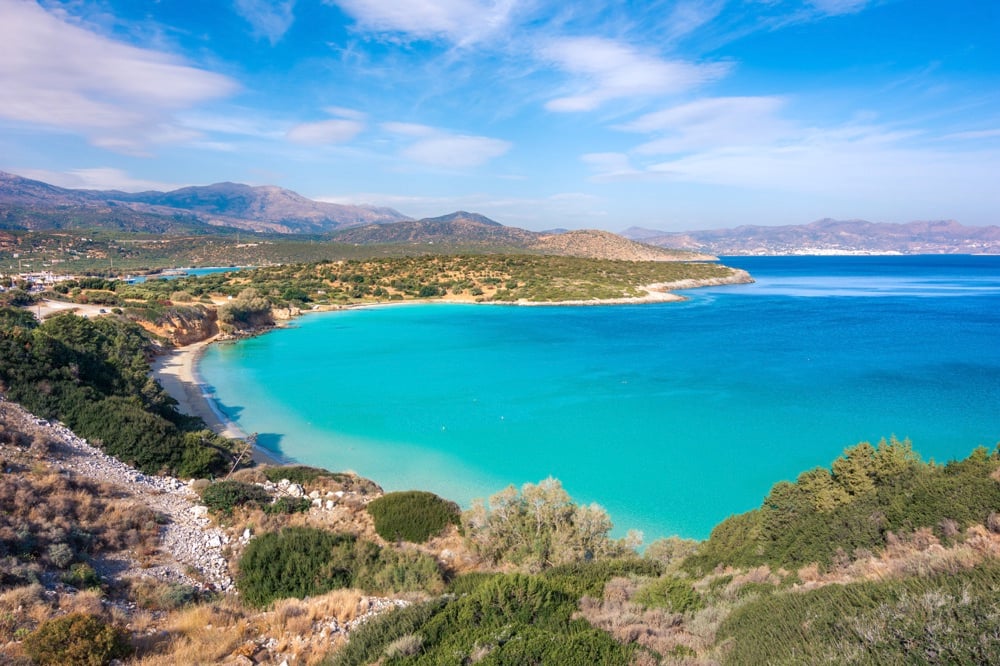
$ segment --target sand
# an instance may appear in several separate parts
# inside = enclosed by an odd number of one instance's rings
[[[151,366],[153,375],[160,383],[164,390],[178,402],[178,410],[185,414],[199,417],[215,432],[232,439],[246,439],[247,434],[218,410],[212,399],[206,391],[206,386],[197,373],[197,362],[207,346],[213,340],[207,340],[176,349],[158,357]],[[277,465],[285,463],[273,454],[258,446],[254,448],[252,456],[256,462]]]

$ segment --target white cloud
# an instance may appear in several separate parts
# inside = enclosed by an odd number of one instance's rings
[[[838,15],[858,12],[864,10],[870,0],[811,0],[810,4],[820,12],[826,15]]]
[[[238,87],[230,78],[187,65],[172,55],[123,44],[62,21],[33,2],[7,0],[4,4],[0,32],[0,117],[84,134],[96,145],[124,152],[139,152],[158,135],[163,137],[171,134],[164,128],[171,123],[170,112],[233,93]]]
[[[426,125],[413,123],[397,122],[386,122],[381,124],[382,129],[390,133],[403,136],[421,137],[434,135],[439,131],[434,128]]]
[[[706,98],[647,114],[618,128],[624,130],[651,134],[654,138],[636,149],[637,153],[654,154],[669,154],[729,145],[757,145],[769,143],[796,130],[777,115],[785,103],[784,98],[769,96],[755,97],[728,97]]]
[[[542,49],[541,56],[566,71],[579,77],[575,92],[550,100],[545,107],[552,111],[568,112],[593,110],[608,101],[622,98],[645,97],[680,93],[722,77],[730,67],[723,63],[698,64],[681,61],[669,61],[641,53],[630,46],[611,40],[594,37],[560,39]]]
[[[408,0],[404,2],[387,2],[383,0],[326,0],[339,6],[358,21],[360,27],[370,31],[403,33],[418,38],[444,38],[461,43],[472,43],[508,24],[511,13],[517,5],[517,0]]]
[[[266,38],[273,45],[279,42],[290,28],[294,21],[294,11],[295,0],[285,0],[280,2],[268,0],[235,0],[234,9],[252,26],[254,36]]]
[[[488,137],[459,134],[422,124],[399,122],[386,122],[379,125],[384,131],[405,141],[413,140],[401,150],[401,155],[413,161],[432,166],[451,167],[467,167],[478,166],[507,152],[512,145],[506,141]]]
[[[328,120],[296,125],[287,132],[286,137],[293,142],[307,144],[343,143],[352,139],[364,129],[364,124],[355,120],[343,119],[332,119]]]
[[[487,137],[459,135],[440,135],[419,140],[402,151],[403,156],[417,162],[433,166],[452,167],[471,167],[480,165],[507,152],[512,145],[508,142]]]
[[[656,179],[665,182],[721,186],[744,192],[753,191],[774,193],[777,201],[789,196],[809,197],[825,205],[882,206],[887,201],[926,211],[951,210],[959,203],[976,202],[977,206],[1000,207],[1000,199],[992,182],[1000,168],[1000,149],[953,150],[923,145],[913,139],[923,138],[917,133],[870,125],[849,125],[823,129],[801,128],[793,135],[786,135],[765,145],[715,146],[633,168],[625,156],[583,156],[596,169],[595,182]]]
[[[133,178],[122,170],[110,167],[95,167],[97,168],[73,169],[64,172],[32,169],[20,169],[16,170],[18,174],[24,177],[38,180],[62,187],[76,189],[119,190],[129,192],[135,192],[152,190],[167,191],[186,186],[181,184]]]

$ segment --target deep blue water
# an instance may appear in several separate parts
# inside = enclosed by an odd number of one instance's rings
[[[390,489],[423,488],[466,504],[505,487],[556,476],[579,502],[598,502],[610,511],[618,533],[637,527],[650,539],[671,534],[702,538],[725,516],[758,506],[772,484],[817,465],[828,465],[846,446],[890,436],[909,437],[923,457],[942,461],[967,455],[975,446],[1000,443],[1000,257],[733,257],[723,261],[750,271],[757,284],[687,291],[688,302],[604,307],[534,307],[415,305],[308,315],[289,328],[239,343],[212,346],[202,361],[201,374],[215,389],[221,408],[276,452],[307,464],[358,471]]]

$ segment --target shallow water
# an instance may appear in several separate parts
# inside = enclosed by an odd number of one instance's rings
[[[671,534],[702,538],[725,516],[758,506],[772,484],[816,465],[828,465],[847,445],[894,435],[911,438],[920,454],[940,461],[965,456],[977,445],[996,446],[1000,437],[1000,257],[783,257],[727,259],[726,263],[750,270],[757,284],[692,290],[688,302],[604,307],[494,307],[433,304],[346,311],[304,316],[293,327],[234,344],[213,345],[203,358],[200,373],[214,388],[220,407],[269,449],[307,464],[358,471],[390,489],[425,488],[465,504],[505,487],[555,475],[579,502],[598,502],[610,511],[618,533],[637,527],[650,539]]]

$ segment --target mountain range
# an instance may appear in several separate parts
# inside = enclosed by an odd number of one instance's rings
[[[256,232],[320,234],[357,225],[394,222],[411,219],[391,208],[335,204],[311,200],[292,191],[273,186],[253,186],[227,182],[204,186],[187,187],[167,192],[151,191],[132,193],[113,191],[67,189],[0,171],[0,226],[38,230],[57,228],[103,228],[127,231],[146,231],[157,233],[211,231],[208,227],[222,227]]]
[[[0,171],[0,229],[14,230],[95,229],[162,234],[216,234],[238,230],[291,235],[319,235],[332,241],[349,244],[440,245],[496,250],[526,250],[546,253],[642,260],[706,259],[718,255],[830,254],[1000,254],[1000,226],[972,227],[953,221],[912,222],[904,224],[825,219],[802,225],[770,226],[743,225],[732,228],[676,232],[631,227],[618,235],[595,230],[535,232],[503,225],[479,214],[461,211],[438,217],[416,220],[388,207],[346,205],[315,201],[277,186],[253,186],[228,182],[182,188],[168,192],[150,191],[137,193],[63,188]]]
[[[598,258],[653,261],[710,260],[715,256],[684,251],[675,251],[636,242],[605,231],[537,232],[506,226],[479,214],[460,211],[439,217],[414,220],[390,208],[342,205],[315,201],[279,187],[221,183],[162,192],[154,191],[135,193],[67,189],[0,171],[0,229],[44,231],[59,229],[89,230],[93,229],[173,235],[197,233],[208,234],[239,230],[290,235],[301,234],[321,235],[327,241],[358,245],[417,245],[422,252],[435,245],[446,250],[519,251]]]
[[[966,226],[954,221],[920,221],[903,224],[877,223],[861,220],[843,221],[824,219],[807,224],[779,226],[758,226],[746,225],[732,228],[696,231],[670,232],[631,227],[620,233],[626,238],[653,245],[721,255],[843,254],[1000,254],[1000,226]]]

